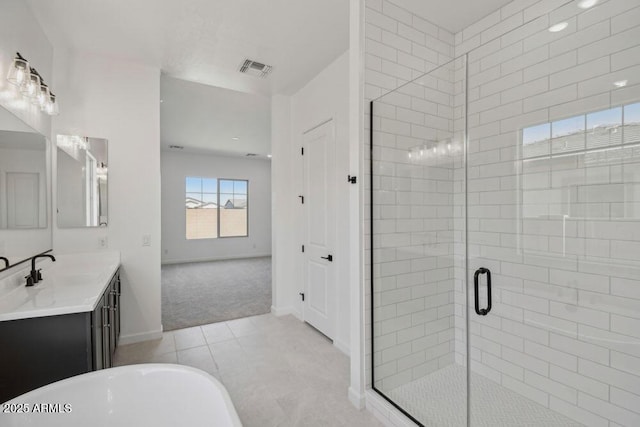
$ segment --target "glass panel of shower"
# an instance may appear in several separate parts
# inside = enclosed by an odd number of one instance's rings
[[[373,387],[388,400],[416,422],[426,425],[430,421],[438,425],[466,425],[467,411],[466,336],[464,291],[465,251],[465,190],[464,167],[466,90],[465,85],[466,57],[450,62],[382,97],[372,103],[371,187],[372,191],[372,261]]]
[[[417,423],[426,426],[636,426],[640,425],[640,82],[640,1],[608,0],[585,10],[583,2],[571,1],[512,30],[371,103],[372,387]],[[553,25],[567,22],[562,31],[549,31]]]

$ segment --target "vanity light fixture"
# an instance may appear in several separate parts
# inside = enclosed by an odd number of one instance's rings
[[[594,6],[598,3],[598,0],[582,0],[578,2],[578,7],[582,9],[588,9]]]
[[[567,28],[568,26],[568,22],[561,22],[559,23],[558,23],[549,27],[548,31],[553,33],[560,32]]]
[[[33,104],[38,106],[41,111],[49,115],[55,115],[59,114],[59,109],[56,97],[50,90],[48,86],[36,69],[32,68],[27,60],[18,52],[17,52],[7,75],[7,80],[12,84],[18,87],[21,95]]]

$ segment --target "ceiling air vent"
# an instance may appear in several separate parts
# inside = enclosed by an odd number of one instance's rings
[[[263,64],[252,60],[246,59],[241,66],[239,72],[247,74],[257,77],[262,78],[266,78],[268,74],[272,71],[273,66]]]
[[[258,155],[254,153],[253,153],[248,153],[247,152],[246,157],[254,157]]]
[[[169,145],[169,148],[172,149],[176,149],[180,150],[184,149],[184,146],[176,145]]]

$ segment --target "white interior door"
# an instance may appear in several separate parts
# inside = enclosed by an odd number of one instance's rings
[[[304,257],[305,270],[304,303],[304,320],[333,340],[336,315],[335,262],[334,246],[335,242],[335,196],[334,189],[335,151],[334,128],[333,121],[329,121],[306,132],[303,137],[303,149],[304,201],[306,241]]]
[[[7,225],[9,229],[38,228],[39,224],[39,200],[40,196],[39,185],[39,173],[34,173],[10,172],[6,174],[7,180]]]

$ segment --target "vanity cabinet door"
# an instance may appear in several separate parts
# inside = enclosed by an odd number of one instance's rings
[[[103,367],[108,368],[112,366],[111,339],[111,325],[112,315],[110,301],[111,303],[111,296],[108,288],[102,298],[103,324],[102,339],[103,357]]]
[[[114,288],[115,292],[114,297],[114,325],[113,329],[114,333],[113,340],[114,345],[114,349],[117,348],[120,334],[120,304],[121,288],[121,284],[119,272],[115,275]]]
[[[94,364],[94,370],[108,368],[113,366],[113,357],[119,336],[120,322],[120,287],[119,270],[113,277],[100,299],[92,317],[93,324],[92,328],[93,332],[93,344],[92,348]]]
[[[104,313],[103,309],[102,298],[92,314],[92,350],[91,348],[93,363],[93,370],[104,369],[104,347],[103,327],[104,323],[103,318]]]

